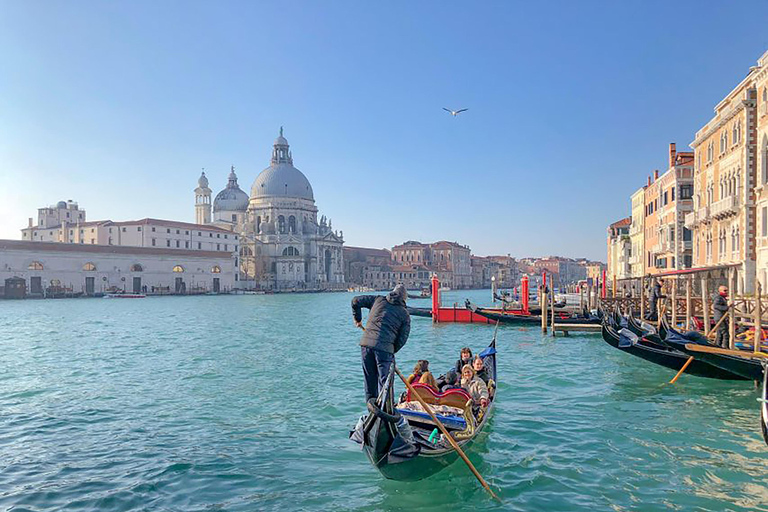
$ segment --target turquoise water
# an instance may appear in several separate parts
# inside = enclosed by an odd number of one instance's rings
[[[305,295],[172,297],[135,300],[78,299],[0,303],[0,510],[449,510],[768,510],[768,451],[759,432],[757,392],[751,383],[720,382],[684,376],[673,386],[665,385],[673,373],[616,351],[596,336],[544,337],[535,330],[499,327],[499,402],[490,425],[469,456],[503,500],[503,505],[490,500],[461,462],[420,483],[386,482],[346,435],[364,409],[357,331],[352,325],[348,294]],[[413,318],[411,338],[397,359],[408,370],[418,358],[428,358],[436,371],[451,366],[461,346],[484,347],[492,336],[493,326],[449,324],[433,326],[429,319]],[[485,300],[490,292],[448,292],[446,301]]]

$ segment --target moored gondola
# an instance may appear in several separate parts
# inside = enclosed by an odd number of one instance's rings
[[[603,339],[610,345],[618,349],[645,360],[673,370],[679,371],[689,358],[685,353],[644,339],[625,328],[617,328],[611,315],[606,315],[602,327]],[[689,374],[702,377],[726,380],[743,380],[743,377],[701,361],[694,359],[685,371]]]
[[[419,307],[413,307],[407,306],[406,308],[408,312],[411,316],[423,317],[427,317],[431,318],[432,314],[431,308]]]
[[[466,307],[474,313],[490,320],[497,321],[501,323],[519,325],[537,325],[541,323],[541,314],[523,314],[478,307],[467,300]],[[558,324],[591,324],[598,325],[601,321],[600,317],[592,315],[588,316],[568,316],[564,313],[559,313],[555,311],[555,322]]]
[[[762,392],[760,401],[761,403],[760,407],[761,429],[766,444],[768,444],[768,361],[763,361],[763,381]]]
[[[377,399],[371,399],[368,404],[369,413],[359,420],[354,430],[350,432],[350,439],[361,445],[371,463],[388,479],[407,481],[417,481],[437,473],[457,460],[458,453],[436,428],[427,414],[415,407],[408,391],[400,402],[395,403],[394,382],[394,365]],[[495,406],[496,358],[496,334],[491,343],[480,355],[490,376],[489,389],[493,390],[487,407],[478,413],[465,390],[459,389],[438,393],[421,384],[413,385],[419,395],[428,402],[434,404],[433,410],[464,451],[468,448],[487,425]]]

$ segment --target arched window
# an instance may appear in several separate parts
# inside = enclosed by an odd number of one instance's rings
[[[288,227],[289,233],[294,234],[296,233],[296,220],[295,216],[291,215],[288,222]]]
[[[216,274],[221,273],[221,268],[217,265],[216,265],[212,267],[211,272]]]
[[[299,256],[299,250],[291,246],[286,248],[282,251],[282,255],[285,256]]]
[[[44,268],[42,263],[38,261],[34,261],[29,264],[28,269],[31,270],[43,270]]]
[[[133,272],[142,272],[143,270],[143,268],[141,264],[132,264],[130,268],[130,271]]]
[[[83,271],[96,271],[97,269],[94,263],[90,262],[86,262],[82,267]]]
[[[286,227],[285,218],[283,215],[279,215],[281,216],[278,216],[278,233],[283,234],[286,232]]]
[[[175,265],[173,268],[173,272],[178,273],[182,273],[184,272],[184,268],[180,265]]]

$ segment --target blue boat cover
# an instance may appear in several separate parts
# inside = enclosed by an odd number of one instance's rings
[[[435,415],[447,428],[465,430],[466,428],[466,422],[464,418],[459,416],[446,416],[437,414]],[[426,420],[431,422],[431,418],[428,413],[424,412],[409,410],[411,409],[398,408],[397,411],[404,415]]]

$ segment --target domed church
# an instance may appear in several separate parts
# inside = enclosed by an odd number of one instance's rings
[[[274,290],[314,290],[343,288],[343,232],[333,231],[331,221],[322,216],[319,220],[311,184],[304,174],[294,166],[290,147],[281,130],[273,146],[271,164],[258,175],[252,185],[250,197],[239,188],[235,172],[232,166],[226,187],[213,200],[213,221],[210,215],[210,191],[204,172],[198,183],[195,205],[197,222],[201,224],[210,223],[233,230],[241,235],[240,274],[241,287]]]

